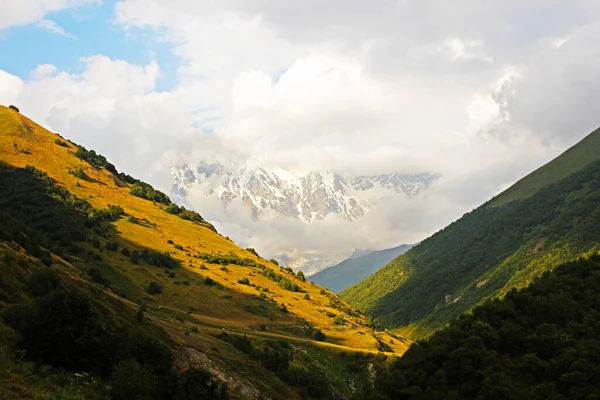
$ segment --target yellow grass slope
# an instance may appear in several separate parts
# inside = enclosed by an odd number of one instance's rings
[[[127,214],[135,216],[140,223],[131,223],[124,217],[113,223],[115,237],[120,246],[135,249],[147,248],[161,252],[169,251],[183,266],[175,270],[175,277],[168,277],[169,272],[143,264],[134,265],[119,252],[103,251],[102,256],[111,267],[107,275],[132,306],[147,300],[153,317],[181,342],[206,350],[220,346],[213,334],[223,329],[259,337],[270,337],[302,342],[312,341],[305,333],[306,322],[325,333],[327,337],[326,342],[313,342],[315,346],[344,350],[377,351],[384,350],[402,354],[409,342],[401,337],[373,331],[365,325],[365,318],[355,313],[337,296],[309,282],[302,282],[290,273],[263,259],[259,259],[260,263],[291,280],[302,289],[302,293],[284,290],[275,282],[264,277],[257,268],[234,265],[223,266],[205,263],[198,257],[199,253],[224,254],[232,253],[243,258],[258,258],[213,231],[208,223],[195,223],[167,213],[162,205],[130,195],[129,185],[117,179],[105,169],[96,169],[73,155],[77,147],[71,143],[64,147],[54,143],[59,136],[48,131],[16,111],[0,106],[0,160],[19,169],[29,164],[45,172],[58,183],[96,208],[106,208],[109,204],[120,205]],[[144,290],[151,281],[159,282],[164,288],[161,294],[149,296]],[[81,180],[68,172],[78,167],[82,168],[89,179]],[[342,325],[334,324],[334,317],[342,314],[345,321]],[[208,276],[220,285],[208,286],[203,283]],[[244,277],[248,278],[252,286],[236,283]],[[265,301],[258,297],[262,292],[269,306],[264,308]],[[191,326],[200,333],[189,336]],[[289,312],[279,312],[283,303]],[[182,250],[176,250],[174,244],[181,246]]]

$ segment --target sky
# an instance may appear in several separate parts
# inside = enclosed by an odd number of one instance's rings
[[[119,168],[168,192],[171,184],[169,166],[227,159],[299,171],[326,169],[345,174],[440,172],[443,176],[430,191],[411,200],[391,199],[351,228],[330,219],[310,228],[274,218],[257,224],[234,210],[224,211],[210,199],[193,196],[192,205],[233,238],[271,253],[284,247],[323,251],[326,246],[347,249],[358,247],[382,248],[420,240],[464,214],[569,147],[600,125],[600,2],[593,0],[508,0],[504,1],[460,0],[373,0],[286,1],[248,0],[119,0],[0,0],[0,103],[18,105],[22,112],[46,127],[103,154]]]

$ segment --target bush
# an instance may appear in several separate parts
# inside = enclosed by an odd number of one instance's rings
[[[165,210],[166,212],[170,214],[177,215],[181,213],[181,210],[179,206],[174,203],[172,203],[166,207]]]
[[[121,252],[121,254],[127,257],[131,256],[129,255],[131,254],[129,249],[127,248],[123,248]]]
[[[320,341],[324,341],[326,339],[326,335],[320,330],[316,330],[314,334],[314,336],[315,340]]]
[[[334,319],[333,324],[336,325],[344,325],[345,321],[343,316],[344,315],[340,314]]]
[[[129,215],[128,219],[127,220],[128,222],[133,223],[137,223],[137,219],[133,215]]]
[[[9,105],[9,109],[13,110],[17,112],[20,112],[19,108],[17,108],[17,107],[13,105]]]
[[[249,281],[248,277],[244,277],[240,279],[237,282],[237,283],[245,285],[250,285],[250,281]]]
[[[150,185],[144,182],[136,181],[136,183],[131,187],[130,192],[131,195],[160,203],[169,206],[171,202],[168,196],[160,191],[156,190]]]
[[[306,280],[306,278],[303,272],[302,271],[298,271],[297,275],[296,275],[299,280],[303,282],[307,281]]]
[[[76,167],[72,172],[73,175],[80,179],[86,179],[87,177],[87,176],[81,167]]]
[[[175,247],[174,248],[178,250],[184,250],[182,246],[178,244],[177,244],[173,246]]]
[[[207,285],[212,286],[216,285],[216,282],[214,280],[207,276],[204,280],[204,283]]]
[[[246,248],[245,250],[254,255],[258,257],[259,257],[259,256],[255,249],[253,248]]]
[[[274,259],[270,259],[269,262],[278,266],[279,266],[279,265],[278,261]]]
[[[147,292],[148,293],[152,295],[162,293],[163,287],[158,283],[154,281],[152,283],[151,281],[146,290]]]
[[[310,296],[307,292],[304,296],[304,299],[307,300],[311,300]]]
[[[65,141],[58,138],[57,137],[54,141],[54,143],[58,145],[63,147],[67,147],[68,148],[69,146]]]

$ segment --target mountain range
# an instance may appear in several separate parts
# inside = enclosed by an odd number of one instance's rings
[[[172,192],[174,198],[181,201],[185,199],[187,190],[199,189],[203,194],[217,197],[226,205],[235,199],[239,199],[249,211],[253,218],[258,218],[267,211],[275,212],[276,216],[297,219],[307,223],[322,219],[329,215],[335,215],[352,222],[364,216],[383,196],[396,195],[413,196],[430,187],[441,175],[437,173],[403,174],[399,173],[351,177],[328,171],[312,171],[305,173],[296,173],[287,170],[245,166],[227,166],[220,163],[209,163],[201,162],[194,168],[184,165],[172,168],[171,173],[174,181]]]
[[[415,245],[401,245],[393,248],[369,252],[366,254],[348,258],[338,264],[323,270],[311,276],[310,281],[327,288],[333,292],[338,293],[370,276],[393,259],[411,249]]]
[[[371,276],[340,294],[348,302],[374,318],[376,322],[388,327],[399,327],[414,337],[426,336],[487,299],[503,296],[511,290],[526,287],[539,275],[575,258],[596,254],[600,247],[600,130],[596,130],[557,158],[527,176],[505,191],[395,259]]]

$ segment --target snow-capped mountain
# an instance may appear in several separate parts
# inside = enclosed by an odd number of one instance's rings
[[[218,163],[209,164],[201,162],[194,170],[187,165],[172,168],[171,172],[174,180],[172,195],[177,200],[184,200],[188,190],[195,185],[207,195],[216,196],[226,204],[239,197],[255,219],[268,209],[282,216],[299,219],[307,223],[322,219],[327,215],[334,214],[351,221],[361,218],[374,206],[379,198],[389,195],[398,195],[413,196],[428,188],[441,176],[437,173],[403,174],[391,174],[349,177],[328,171],[316,171],[300,174],[278,169],[252,168],[245,166],[234,168]]]

